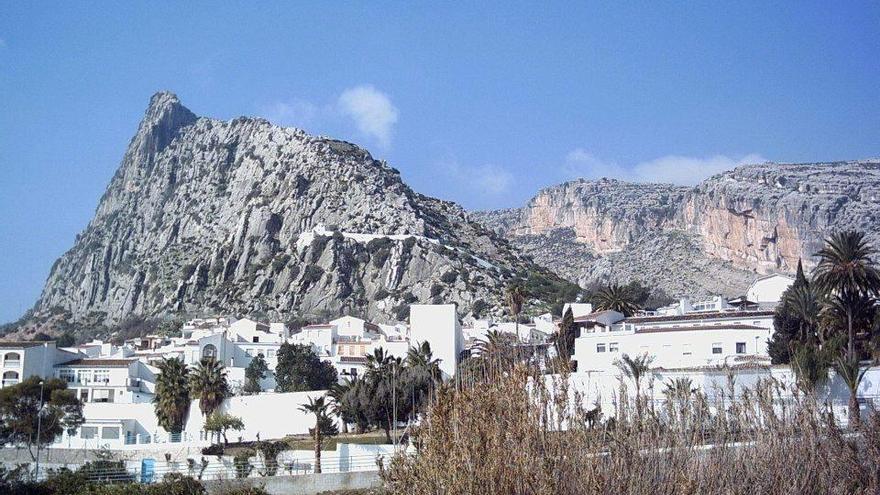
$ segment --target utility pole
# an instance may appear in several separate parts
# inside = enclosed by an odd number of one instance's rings
[[[36,434],[37,449],[35,465],[35,481],[39,480],[40,457],[41,439],[41,433],[42,413],[44,397],[44,386],[46,378],[45,376],[41,376],[40,390],[39,407],[37,413],[37,436]],[[43,347],[42,364],[41,375],[45,373],[46,354],[48,353],[48,343],[44,343]]]
[[[392,386],[393,408],[393,421],[392,430],[393,434],[392,441],[395,453],[396,453],[397,449],[397,434],[396,430],[397,426],[397,415],[396,392],[396,378],[397,366],[396,361],[392,361]]]

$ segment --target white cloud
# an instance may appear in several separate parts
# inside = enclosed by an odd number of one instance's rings
[[[277,101],[259,108],[260,113],[273,123],[302,128],[316,127],[319,132],[328,132],[339,137],[340,128],[354,126],[361,135],[374,141],[385,149],[390,145],[395,125],[398,119],[399,112],[386,94],[370,85],[360,85],[344,90],[333,102],[321,104],[299,98]]]
[[[438,167],[447,175],[462,185],[476,192],[497,196],[507,193],[511,188],[514,182],[514,177],[509,171],[502,167],[492,164],[486,164],[475,166],[465,166],[455,159],[438,161]]]
[[[352,119],[359,130],[366,135],[375,138],[381,145],[386,147],[390,144],[393,128],[398,119],[398,111],[386,94],[369,85],[362,85],[347,89],[339,96],[337,104],[339,109],[342,114]]]
[[[579,148],[567,153],[562,171],[569,176],[592,178],[609,177],[634,182],[673,183],[683,185],[693,185],[710,176],[745,164],[767,162],[765,158],[758,154],[752,153],[736,159],[725,155],[716,155],[702,158],[674,155],[669,155],[646,161],[627,167],[612,161],[601,160],[584,149]]]

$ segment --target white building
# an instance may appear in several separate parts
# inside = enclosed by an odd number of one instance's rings
[[[56,364],[54,376],[65,381],[69,389],[74,390],[78,397],[84,402],[130,403],[151,402],[155,393],[155,384],[158,370],[142,361],[134,359],[83,358]]]
[[[32,376],[39,376],[46,377],[53,376],[53,366],[57,363],[74,359],[79,355],[75,353],[62,350],[56,348],[55,342],[44,342],[28,341],[26,342],[0,342],[0,370],[2,370],[2,381],[0,381],[0,388],[17,384]]]
[[[781,301],[782,295],[787,288],[794,283],[794,278],[780,274],[772,274],[757,279],[748,289],[746,295],[747,300],[764,307],[773,307]]]
[[[453,377],[457,369],[460,354],[463,349],[463,340],[461,327],[457,315],[455,304],[439,305],[418,305],[410,305],[410,343],[414,348],[424,342],[429,342],[434,358],[441,360],[439,366],[445,378]]]
[[[720,311],[692,311],[686,314],[643,316],[624,319],[620,313],[602,312],[575,319],[581,330],[580,336],[575,340],[575,350],[573,358],[577,363],[577,371],[615,370],[614,362],[626,354],[632,357],[645,354],[652,357],[651,368],[671,369],[732,364],[748,359],[767,358],[767,342],[773,331],[773,311]]]

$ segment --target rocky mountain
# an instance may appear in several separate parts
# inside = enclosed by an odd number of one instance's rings
[[[258,313],[277,318],[354,313],[381,321],[405,320],[410,302],[457,302],[461,314],[501,311],[504,286],[513,278],[530,273],[562,285],[560,278],[539,269],[498,236],[471,220],[459,205],[417,194],[402,182],[399,172],[356,145],[277,126],[258,118],[237,118],[228,122],[194,115],[171,93],[154,94],[145,115],[87,228],[77,236],[74,246],[55,263],[34,312],[35,316],[64,314],[66,319],[110,324],[131,315],[153,316],[173,313],[242,315]]]
[[[844,162],[800,164],[768,163],[742,166],[707,179],[694,188],[660,184],[635,184],[612,180],[576,180],[542,190],[523,208],[474,213],[474,218],[513,240],[514,244],[542,264],[583,286],[611,281],[640,280],[674,295],[741,294],[757,273],[792,272],[801,258],[809,268],[814,262],[813,255],[821,246],[823,238],[838,229],[856,229],[868,232],[870,240],[880,248],[880,159]]]

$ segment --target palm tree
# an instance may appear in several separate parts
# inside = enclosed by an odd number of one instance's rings
[[[633,299],[631,292],[626,287],[616,284],[612,284],[603,288],[595,295],[596,307],[597,311],[612,310],[621,313],[626,316],[631,316],[637,312],[640,308]]]
[[[348,433],[348,424],[353,421],[354,416],[346,406],[346,396],[352,389],[357,380],[356,375],[354,379],[346,378],[340,383],[333,384],[327,394],[332,401],[330,406],[332,413],[339,417],[342,424],[342,433]]]
[[[223,402],[227,396],[229,391],[226,376],[226,372],[222,363],[214,358],[204,358],[195,366],[189,376],[192,396],[199,400],[199,406],[201,411],[204,416],[208,416],[216,410]]]
[[[514,316],[516,335],[519,339],[519,333],[518,329],[519,321],[519,316],[521,312],[527,296],[525,289],[522,285],[517,283],[507,287],[506,292],[506,299],[509,311]]]
[[[856,360],[854,321],[854,316],[852,304],[864,294],[876,296],[880,291],[880,273],[875,266],[871,257],[876,251],[866,242],[864,233],[855,231],[846,231],[834,234],[825,241],[825,245],[817,254],[819,261],[814,272],[814,281],[821,289],[838,297],[847,319],[847,330],[848,340],[847,357],[850,362]]]
[[[622,359],[614,361],[614,365],[621,370],[622,374],[633,381],[636,389],[636,407],[637,417],[641,419],[641,401],[640,397],[641,383],[641,379],[647,374],[654,359],[646,353],[632,358],[627,354],[623,354]]]
[[[818,339],[819,343],[824,342],[824,336],[821,332],[817,332],[820,313],[822,306],[819,292],[815,287],[808,284],[800,284],[785,292],[785,303],[791,312],[797,319],[799,327],[799,339],[802,344],[807,345],[813,343],[813,339]]]
[[[406,365],[411,368],[418,368],[425,371],[431,378],[435,385],[442,383],[442,373],[439,367],[441,360],[433,358],[433,354],[428,341],[420,343],[417,347],[410,347],[407,353]]]
[[[154,403],[156,417],[160,426],[170,433],[179,433],[183,430],[190,408],[190,392],[188,380],[188,368],[181,360],[174,358],[166,358],[158,364],[160,373],[156,380]]]
[[[861,369],[860,364],[857,360],[845,359],[839,356],[835,364],[835,368],[838,374],[843,380],[850,392],[848,408],[849,426],[853,429],[858,427],[860,423],[860,408],[857,396],[857,391],[860,383],[867,369]]]
[[[329,403],[325,402],[325,397],[323,396],[316,399],[309,397],[309,403],[302,405],[299,409],[304,412],[314,414],[316,419],[315,426],[312,432],[315,442],[314,452],[315,458],[315,466],[314,473],[321,474],[321,449],[324,433],[334,434],[331,432],[336,428],[328,414]]]

